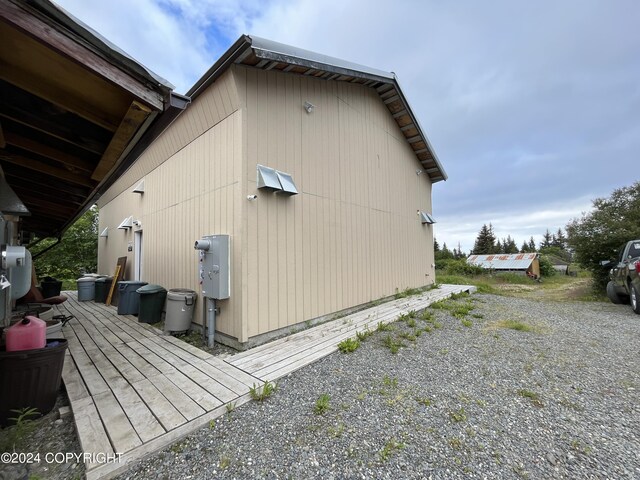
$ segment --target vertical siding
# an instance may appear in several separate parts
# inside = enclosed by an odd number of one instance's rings
[[[385,106],[373,90],[361,86],[235,66],[239,97],[246,114],[246,176],[247,194],[258,194],[258,200],[248,203],[246,220],[245,311],[249,337],[393,294],[397,291],[434,282],[431,226],[421,225],[417,210],[431,211],[431,183],[426,175],[415,175],[420,165]],[[289,198],[256,190],[256,164],[263,164],[292,174],[300,194]],[[317,107],[308,115],[302,107],[306,99]]]
[[[235,81],[232,72],[226,72],[217,81],[214,86],[206,90],[191,104],[187,108],[186,113],[181,115],[147,149],[141,157],[125,172],[103,196],[99,202],[99,206],[106,204],[125,191],[137,180],[149,173],[210,128],[214,126],[237,110],[238,100]]]
[[[142,222],[144,251],[143,258],[143,280],[169,288],[189,288],[199,292],[198,273],[198,258],[193,246],[195,240],[206,234],[227,234],[231,236],[232,276],[231,299],[219,302],[222,311],[217,318],[216,330],[241,339],[242,301],[242,241],[240,237],[241,215],[240,197],[245,186],[241,185],[243,121],[235,90],[235,82],[224,80],[230,78],[230,72],[221,81],[210,88],[193,103],[143,155],[139,160],[102,198],[100,204],[100,227],[109,227],[109,238],[99,240],[99,269],[101,273],[112,273],[118,257],[128,255],[129,279],[133,273],[134,252],[127,252],[127,241],[133,242],[133,232],[115,229],[122,219],[130,215]],[[132,194],[131,189],[142,177],[145,181],[145,194]],[[202,301],[198,303],[195,319],[198,323],[202,323]]]

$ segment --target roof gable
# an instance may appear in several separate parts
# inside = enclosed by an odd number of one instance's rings
[[[375,90],[394,119],[427,175],[435,182],[447,179],[447,175],[427,137],[420,125],[400,87],[397,77],[394,73],[382,71],[254,36],[242,35],[196,83],[187,93],[188,97],[195,98],[225,72],[231,65],[236,64],[267,70],[274,70],[323,79],[330,81],[340,81],[363,85]]]

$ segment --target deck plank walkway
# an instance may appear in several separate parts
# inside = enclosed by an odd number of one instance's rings
[[[66,292],[70,299],[59,310],[66,309],[76,317],[62,329],[68,344],[63,373],[63,378],[71,406],[82,451],[86,453],[110,454],[116,452],[122,454],[119,463],[87,463],[87,480],[109,478],[125,470],[129,464],[166,447],[225,413],[228,403],[238,406],[250,400],[249,390],[253,386],[278,379],[335,351],[339,342],[364,329],[375,329],[379,322],[386,323],[394,321],[400,314],[425,308],[434,302],[462,291],[475,291],[473,286],[444,285],[439,288],[418,295],[392,301],[311,328],[224,359],[216,357],[176,338],[164,335],[152,326],[138,322],[136,316],[118,315],[114,307],[92,302],[78,302],[76,292]]]

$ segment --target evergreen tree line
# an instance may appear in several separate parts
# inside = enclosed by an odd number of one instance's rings
[[[473,249],[469,254],[505,254],[528,253],[543,253],[557,256],[565,260],[570,261],[571,257],[571,253],[568,248],[567,237],[560,227],[556,233],[552,233],[547,229],[541,242],[537,245],[532,235],[528,241],[524,240],[519,249],[515,240],[509,235],[505,238],[500,239],[496,237],[491,223],[482,226],[475,240]],[[437,260],[466,258],[467,255],[461,250],[459,242],[457,247],[450,251],[445,242],[441,248],[436,239],[434,237],[434,243],[435,259]]]

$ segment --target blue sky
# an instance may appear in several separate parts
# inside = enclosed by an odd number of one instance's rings
[[[62,7],[173,84],[183,94],[242,33],[253,34],[383,70],[394,71],[450,178],[433,186],[433,208],[436,238],[453,248],[458,242],[468,252],[481,225],[491,222],[498,237],[514,236],[518,245],[533,235],[537,242],[548,227],[552,232],[590,208],[592,198],[608,196],[613,189],[629,185],[640,178],[640,39],[640,3],[635,0],[598,1],[594,0],[532,1],[497,0],[444,2],[439,0],[384,2],[335,0],[283,0],[234,2],[230,0],[57,0]]]

